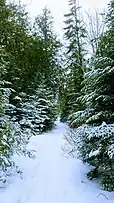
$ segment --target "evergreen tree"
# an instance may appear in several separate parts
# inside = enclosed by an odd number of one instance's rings
[[[11,159],[11,155],[13,154],[15,138],[13,133],[11,133],[11,127],[8,121],[8,119],[6,115],[5,114],[5,108],[7,104],[8,106],[9,96],[9,90],[7,86],[7,88],[5,87],[9,84],[7,80],[6,82],[4,79],[4,75],[7,73],[8,69],[8,55],[6,54],[3,46],[1,46],[0,49],[0,175],[1,181],[5,181],[2,172],[5,172],[6,174],[7,168],[11,168],[14,164],[12,160]],[[16,148],[15,149],[16,151]]]
[[[57,71],[58,64],[56,51],[58,50],[58,41],[54,37],[56,36],[51,31],[51,27],[49,27],[50,30],[48,35],[48,23],[46,24],[47,34],[45,38],[42,37],[42,35],[37,36],[37,35],[30,31],[29,21],[27,13],[25,12],[25,8],[19,4],[9,4],[2,0],[0,3],[0,158],[1,170],[7,171],[7,168],[14,165],[11,158],[14,153],[30,154],[26,149],[26,145],[33,134],[38,134],[53,127],[55,116],[55,103],[54,94],[55,96],[57,91],[58,69]],[[48,15],[48,12],[45,14]],[[2,177],[1,173],[0,177]]]
[[[114,1],[112,0],[111,0],[109,4],[108,5],[108,11],[106,19],[106,22],[109,28],[110,29],[114,29]]]
[[[90,61],[89,67],[85,75],[85,79],[84,81],[85,85],[83,89],[85,95],[80,98],[81,102],[85,104],[86,108],[84,111],[81,111],[74,114],[71,119],[71,126],[76,127],[80,125],[82,126],[70,132],[68,140],[72,143],[70,144],[75,143],[73,150],[76,151],[77,148],[81,157],[82,158],[93,166],[92,170],[88,174],[89,179],[95,178],[99,178],[100,181],[105,190],[114,191],[114,144],[113,146],[114,140],[114,105],[113,107],[114,101],[114,29],[112,29],[113,25],[113,20],[114,16],[112,14],[112,2],[109,7],[109,11],[106,19],[110,19],[107,22],[108,26],[107,31],[102,34],[98,41],[98,48],[96,52],[92,57]],[[81,124],[90,124],[88,125],[83,125]],[[93,126],[97,124],[97,127]]]
[[[67,72],[66,77],[66,84],[64,89],[65,95],[63,92],[63,101],[61,117],[62,119],[67,118],[69,114],[73,112],[83,108],[79,103],[77,100],[77,99],[81,94],[82,82],[84,78],[84,47],[83,49],[85,34],[85,30],[83,24],[83,22],[80,17],[80,9],[76,3],[76,0],[70,0],[69,3],[70,8],[70,12],[71,13],[63,15],[68,19],[65,21],[66,27],[64,28],[65,32],[65,38],[67,41],[66,55],[67,59],[66,72]],[[66,113],[67,111],[67,115],[65,115]]]
[[[108,123],[113,123],[114,121],[114,110],[113,106],[114,98],[114,72],[113,68],[114,64],[114,29],[112,29],[113,25],[113,21],[114,15],[112,15],[112,11],[110,14],[110,12],[112,5],[113,4],[110,4],[109,11],[106,19],[109,19],[109,24],[107,20],[107,22],[109,26],[109,28],[106,32],[102,34],[98,42],[98,48],[96,54],[91,60],[91,66],[90,71],[86,74],[86,78],[85,83],[86,83],[85,94],[85,102],[87,103],[87,107],[91,109],[92,109],[90,118],[86,122],[93,123],[102,123],[102,121],[104,121]],[[112,18],[112,22],[111,24],[111,20]]]
[[[87,72],[85,75],[84,86],[83,91],[85,95],[80,98],[80,100],[86,107],[85,111],[80,112],[80,117],[78,111],[71,119],[71,123],[75,126],[79,125],[83,123],[100,124],[104,121],[108,123],[113,123],[114,119],[114,110],[113,106],[114,96],[114,82],[113,84],[114,78],[114,73],[113,69],[114,63],[114,29],[112,29],[111,24],[113,27],[113,17],[112,12],[110,14],[110,10],[112,11],[112,4],[110,4],[109,11],[106,17],[106,22],[108,26],[108,30],[103,33],[100,37],[98,41],[98,49],[96,50],[96,54],[94,54],[90,60],[89,67]],[[111,22],[110,18],[111,20],[112,18],[112,24]],[[109,18],[109,22],[107,21]]]
[[[41,39],[43,43],[42,45],[43,49],[42,58],[42,74],[40,74],[40,78],[42,78],[43,84],[45,80],[45,84],[53,90],[53,94],[55,92],[56,95],[56,91],[57,87],[56,88],[58,77],[57,79],[58,72],[58,68],[59,68],[57,59],[58,49],[60,47],[60,43],[57,39],[56,35],[54,34],[53,27],[53,18],[49,9],[45,7],[43,10],[42,14],[37,16],[34,23],[34,30],[33,34],[34,34],[36,38]]]

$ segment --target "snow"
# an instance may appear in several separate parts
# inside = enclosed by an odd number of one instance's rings
[[[111,159],[113,158],[114,154],[114,144],[113,144],[109,147],[108,152],[108,154]]]
[[[64,135],[67,129],[66,125],[61,123],[57,122],[57,126],[53,131],[36,136],[32,137],[28,146],[28,149],[35,149],[35,158],[32,159],[28,157],[20,156],[15,155],[14,159],[19,166],[23,171],[21,179],[18,175],[11,178],[5,188],[0,188],[0,203],[104,203],[108,201],[108,203],[114,202],[114,192],[110,193],[102,190],[99,185],[95,182],[91,181],[86,178],[86,174],[89,170],[89,166],[83,164],[81,160],[70,158],[72,157],[66,157],[64,152],[63,152],[62,148],[65,142]]]
[[[89,157],[89,158],[93,156],[96,156],[100,153],[99,148],[97,150],[93,151],[90,152]]]

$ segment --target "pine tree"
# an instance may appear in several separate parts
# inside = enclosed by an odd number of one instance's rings
[[[42,14],[37,16],[34,23],[34,30],[33,34],[34,34],[36,38],[41,39],[43,43],[42,45],[43,49],[42,56],[42,73],[40,76],[40,78],[42,78],[44,84],[44,79],[46,84],[53,90],[53,94],[55,92],[56,95],[56,91],[57,87],[56,88],[58,78],[57,78],[59,66],[58,65],[57,58],[58,50],[60,46],[60,42],[58,41],[53,29],[53,18],[51,13],[49,9],[45,7],[42,12]]]
[[[67,42],[66,43],[68,44],[66,50],[66,56],[67,60],[66,71],[67,72],[66,77],[66,82],[65,89],[64,88],[65,95],[63,92],[63,103],[61,117],[66,119],[70,113],[72,113],[78,111],[78,110],[83,108],[79,103],[77,100],[77,99],[81,94],[82,82],[84,78],[84,47],[83,49],[85,34],[85,30],[83,25],[83,21],[81,20],[80,13],[80,9],[76,2],[76,0],[70,0],[69,3],[70,9],[70,13],[64,15],[66,19],[65,22],[66,27],[64,29],[65,33],[64,31],[65,38]],[[67,115],[65,115],[66,113],[67,111]]]
[[[50,39],[46,39],[46,43],[42,36],[36,36],[29,30],[28,21],[28,17],[23,6],[15,4],[6,4],[6,1],[0,1],[0,167],[1,165],[0,171],[3,170],[7,172],[7,168],[16,165],[12,162],[11,158],[14,153],[30,154],[26,149],[26,145],[33,134],[38,134],[43,131],[49,129],[53,126],[55,117],[55,105],[54,94],[56,95],[56,91],[54,92],[54,88],[57,89],[56,85],[57,83],[57,74],[56,52],[59,43],[55,41],[54,37],[52,37],[50,33]],[[48,69],[45,69],[47,62]],[[42,81],[44,82],[42,87]],[[48,82],[46,85],[46,80]],[[50,83],[50,79],[52,80]],[[0,172],[0,176],[2,176]]]
[[[9,95],[8,97],[9,92],[8,83],[9,85],[8,81],[4,80],[4,77],[8,70],[8,56],[5,51],[3,46],[1,46],[0,49],[0,173],[1,181],[4,181],[4,179],[2,175],[1,176],[2,172],[5,172],[6,174],[7,168],[11,168],[14,164],[11,159],[11,156],[13,153],[14,148],[13,147],[15,138],[13,133],[11,133],[11,127],[9,124],[7,116],[5,114],[5,108],[8,104],[9,100]]]
[[[112,4],[110,4],[109,11],[106,17],[106,22],[108,26],[108,28],[100,37],[98,41],[98,47],[96,51],[96,55],[95,53],[90,60],[89,67],[87,72],[85,75],[85,79],[84,81],[85,85],[83,89],[85,96],[82,96],[80,100],[86,107],[85,111],[80,112],[80,116],[79,117],[79,113],[75,114],[73,118],[72,116],[71,122],[75,127],[79,124],[85,123],[96,124],[100,124],[104,121],[108,123],[113,123],[114,119],[114,110],[113,106],[114,96],[114,82],[113,84],[114,78],[114,72],[113,68],[114,64],[114,29],[112,29],[111,24],[113,27],[113,17],[112,12],[110,14],[110,10],[112,11]],[[111,22],[110,18],[111,20],[112,18],[112,24]],[[109,18],[109,23],[108,21]]]
[[[85,95],[81,97],[81,101],[85,103],[86,109],[83,111],[77,112],[72,119],[72,123],[70,123],[76,127],[82,125],[81,127],[73,130],[73,133],[69,134],[70,138],[69,139],[71,143],[75,143],[73,150],[76,151],[77,148],[81,157],[84,161],[86,161],[94,167],[88,174],[89,179],[95,178],[99,178],[100,182],[105,189],[110,191],[114,191],[114,131],[114,87],[114,29],[112,29],[113,25],[113,20],[114,16],[112,14],[112,4],[110,4],[109,9],[106,20],[109,19],[109,22],[107,21],[108,26],[107,31],[103,33],[100,37],[98,41],[98,48],[96,52],[90,60],[89,68],[85,75],[85,79],[84,81],[85,85],[83,89]],[[88,124],[90,125],[84,125],[81,124]]]
[[[111,0],[109,4],[108,5],[108,11],[106,19],[106,22],[109,28],[110,29],[114,29],[114,1],[112,0]]]
[[[106,18],[108,20],[109,18],[109,21],[107,21],[108,27],[109,28],[106,32],[102,34],[98,42],[98,48],[96,52],[96,54],[91,60],[91,66],[90,70],[86,75],[86,81],[85,79],[86,86],[86,90],[85,88],[86,94],[85,99],[88,108],[92,109],[90,118],[86,121],[89,123],[95,123],[101,124],[103,120],[104,121],[108,123],[113,123],[114,121],[114,110],[113,106],[114,98],[114,70],[113,65],[114,67],[114,37],[113,20],[114,16],[110,10],[112,11],[112,4],[110,4],[109,11]],[[111,22],[112,19],[112,24]]]
[[[30,135],[37,135],[40,133],[50,129],[53,127],[55,118],[56,118],[55,113],[55,104],[54,97],[52,93],[49,89],[45,84],[40,84],[34,90],[34,92],[27,94],[20,93],[18,98],[16,99],[22,98],[22,94],[23,95],[23,99],[20,102],[20,104],[18,110],[19,111],[18,122],[20,124],[22,132],[24,133],[28,130]]]

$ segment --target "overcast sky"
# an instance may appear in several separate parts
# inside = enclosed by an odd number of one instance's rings
[[[23,3],[29,5],[27,6],[28,12],[29,12],[31,17],[33,17],[40,13],[41,13],[42,9],[46,6],[50,9],[54,18],[55,26],[55,30],[60,34],[62,33],[61,30],[64,26],[63,22],[64,18],[64,14],[68,12],[68,0],[21,0]],[[95,8],[102,8],[106,7],[109,2],[109,0],[77,0],[84,9]]]

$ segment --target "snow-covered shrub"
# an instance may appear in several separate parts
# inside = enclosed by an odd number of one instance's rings
[[[53,127],[56,113],[55,110],[55,101],[52,94],[53,93],[49,90],[50,89],[45,86],[47,85],[41,84],[39,88],[37,88],[36,92],[35,90],[35,95],[36,107],[38,111],[39,119],[39,123],[41,131],[43,131],[51,129]]]
[[[13,105],[9,104],[9,99],[8,99],[11,93],[10,89],[6,88],[2,88],[4,93],[2,97],[0,105],[2,106],[0,113],[0,185],[1,183],[1,182],[5,182],[8,176],[10,176],[12,172],[11,173],[12,169],[14,172],[14,168],[15,168],[17,172],[17,166],[15,166],[15,164],[12,158],[13,155],[17,153],[18,154],[29,155],[30,153],[26,148],[26,146],[29,141],[31,135],[30,132],[22,133],[21,128],[21,127],[18,122],[14,122],[13,119],[11,121],[11,117],[6,114],[7,111],[5,110],[13,111],[11,110],[15,107],[12,108]],[[6,98],[5,96],[6,94]]]
[[[93,123],[97,124],[101,124],[103,120],[104,121],[107,121],[105,122],[110,123],[114,121],[114,110],[113,106],[114,98],[114,90],[113,86],[114,74],[114,69],[113,65],[114,61],[110,58],[106,57],[97,57],[93,59],[92,60],[90,66],[91,66],[91,70],[86,73],[85,78],[85,88],[84,86],[85,95],[82,100],[83,103],[85,100],[86,106],[91,110],[92,108],[92,114],[86,122],[91,124]]]
[[[48,130],[53,126],[55,118],[55,105],[54,100],[49,90],[43,85],[42,85],[39,87],[31,93],[28,94],[23,92],[18,93],[18,95],[14,94],[12,101],[13,104],[7,104],[6,109],[6,113],[10,118],[12,122],[16,122],[20,125],[20,129],[22,133],[24,133],[29,130],[31,134],[31,136],[34,135],[38,134],[44,131]]]
[[[3,106],[2,99],[2,95],[0,91],[0,112],[4,111],[3,110]]]
[[[15,154],[27,156],[32,157],[32,151],[28,151],[26,147],[28,143],[31,136],[29,132],[23,133],[22,134],[21,129],[18,123],[15,123],[15,126],[11,121],[8,125],[8,121],[6,117],[5,116],[1,116],[0,123],[0,185],[1,185],[3,181],[5,183],[10,175],[12,175],[16,172],[20,173],[19,172],[19,170],[18,166],[16,166],[14,161],[13,159],[13,155]]]
[[[68,152],[74,156],[79,156],[77,157],[82,159],[82,160],[87,162],[93,166],[93,168],[88,174],[89,179],[95,178],[99,178],[100,181],[102,185],[105,190],[114,191],[114,125],[112,124],[107,124],[103,123],[102,125],[95,127],[90,126],[86,125],[82,125],[82,126],[75,129],[70,129],[67,135],[66,134],[66,138],[68,142]]]
[[[66,149],[66,151],[68,154],[73,156],[74,157],[78,157],[78,158],[83,160],[83,161],[87,158],[85,157],[86,155],[85,151],[86,149],[84,144],[85,142],[85,134],[86,130],[90,127],[87,125],[83,125],[77,128],[69,128],[66,135],[65,136],[66,141],[67,141],[64,149]]]
[[[53,126],[55,117],[54,105],[54,101],[50,92],[48,89],[41,88],[41,87],[34,91],[34,94],[27,94],[23,92],[18,93],[10,87],[8,88],[11,84],[7,83],[9,82],[4,81],[1,86],[0,91],[1,89],[0,104],[0,183],[6,181],[8,175],[9,177],[12,172],[11,171],[17,170],[17,166],[15,166],[15,164],[12,159],[13,155],[17,153],[18,154],[27,155],[32,158],[32,151],[27,151],[26,147],[32,135],[37,135],[42,132],[46,130],[48,130]],[[8,87],[3,87],[6,86]]]
[[[3,80],[2,75],[3,77],[4,71],[6,72],[7,70],[6,65],[9,64],[4,61],[1,56],[0,65],[0,91],[0,187],[3,181],[3,183],[5,183],[7,179],[7,177],[14,173],[16,168],[17,173],[18,172],[19,172],[18,168],[15,164],[12,158],[14,154],[21,154],[25,155],[30,154],[26,148],[26,146],[29,141],[31,135],[29,131],[26,131],[26,133],[22,133],[21,128],[21,127],[17,121],[16,120],[16,106],[10,103],[10,96],[16,91],[10,87],[12,84],[10,82]],[[2,65],[3,62],[3,67]]]
[[[89,70],[85,73],[85,78],[84,82],[85,84],[82,90],[84,94],[80,97],[78,99],[84,106],[85,104],[85,110],[74,113],[69,117],[69,122],[71,127],[77,127],[81,125],[87,123],[85,124],[99,125],[104,121],[107,123],[113,123],[114,121],[114,105],[113,107],[114,99],[114,65],[114,60],[108,57],[103,57],[97,56],[91,58],[89,66]]]
[[[11,89],[3,87],[6,85],[7,81],[4,80],[4,75],[7,73],[8,69],[8,65],[7,56],[3,48],[4,47],[0,47],[0,173],[2,169],[2,171],[5,171],[7,167],[11,167],[13,164],[13,163],[10,158],[13,153],[14,137],[13,133],[11,131],[10,125],[8,120],[5,115],[5,105],[9,103],[9,100],[10,90]],[[2,178],[0,174],[0,182]]]
[[[91,112],[89,109],[84,109],[86,110],[76,112],[71,114],[68,119],[68,123],[71,128],[75,128],[78,127],[83,124],[86,123],[87,119],[88,120],[92,113]]]

